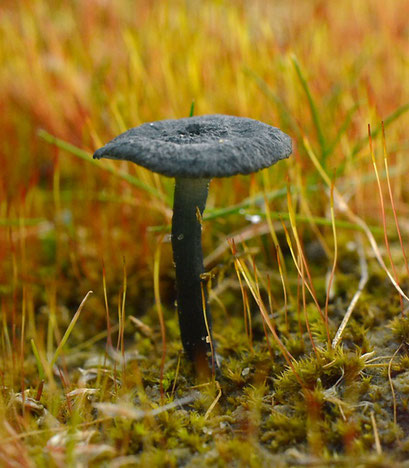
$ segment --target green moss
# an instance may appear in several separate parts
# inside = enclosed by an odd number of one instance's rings
[[[403,316],[398,316],[393,319],[389,325],[392,331],[394,338],[400,343],[409,344],[409,317],[407,316],[401,317]]]

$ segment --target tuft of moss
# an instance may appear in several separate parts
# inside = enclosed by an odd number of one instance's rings
[[[409,344],[409,317],[407,316],[401,317],[403,316],[399,315],[392,320],[389,326],[391,328],[393,335],[398,342],[401,343]]]

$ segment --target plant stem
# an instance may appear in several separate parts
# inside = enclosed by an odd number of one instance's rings
[[[210,343],[211,335],[208,339],[208,332],[206,327],[206,320],[211,333],[211,316],[208,304],[207,290],[204,283],[203,288],[206,300],[202,301],[202,280],[201,276],[204,272],[202,247],[201,242],[201,216],[205,208],[208,191],[209,179],[176,178],[172,225],[172,244],[176,273],[177,305],[181,337],[184,349],[189,359],[202,368],[207,361],[208,355],[211,351]],[[206,313],[206,319],[204,315],[204,306]]]

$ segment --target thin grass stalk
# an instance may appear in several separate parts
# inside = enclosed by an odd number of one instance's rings
[[[155,300],[158,317],[160,326],[162,345],[162,351],[160,371],[160,386],[161,402],[163,405],[164,397],[164,389],[163,384],[164,370],[166,355],[166,330],[165,326],[162,306],[160,294],[160,262],[162,242],[163,238],[160,238],[154,255],[154,267],[153,271],[154,293]]]
[[[304,274],[304,267],[300,254],[298,258],[299,262],[299,266],[301,271],[301,286],[302,300],[304,316],[306,326],[310,341],[314,352],[318,360],[320,360],[320,358],[311,330],[308,314],[306,300],[306,294],[305,290],[306,280]]]
[[[257,303],[265,321],[274,338],[282,353],[284,358],[289,366],[292,370],[296,379],[302,388],[304,388],[304,384],[296,371],[292,361],[294,359],[280,339],[268,316],[268,314],[261,297],[257,296],[256,292],[251,282],[248,272],[238,258],[237,260],[239,267],[240,271],[248,286],[253,296]]]
[[[245,323],[246,331],[248,338],[249,345],[250,351],[253,355],[254,352],[253,343],[253,341],[252,322],[250,305],[248,296],[247,289],[244,289],[245,312]]]
[[[276,245],[276,254],[279,271],[280,277],[282,284],[284,300],[284,308],[285,322],[287,334],[291,333],[290,332],[288,316],[288,306],[287,289],[284,278],[283,274],[283,270],[281,262],[279,253],[280,249],[278,245]]]
[[[54,330],[56,326],[55,304],[56,302],[56,285],[54,281],[51,284],[47,294],[48,300],[48,320],[47,324],[46,347],[46,353],[48,361],[53,356],[54,340]]]
[[[248,319],[248,308],[249,304],[248,303],[247,292],[243,283],[242,280],[237,264],[234,261],[234,264],[241,292],[242,298],[243,308],[243,312],[245,331],[247,337],[249,341],[249,345],[252,352],[252,344],[250,338],[249,326]]]
[[[298,78],[306,95],[310,109],[313,121],[317,134],[322,156],[326,155],[326,141],[322,127],[321,121],[317,105],[316,105],[308,84],[308,82],[300,66],[296,56],[292,54],[291,59]]]
[[[251,280],[251,276],[245,264],[241,262],[237,255],[237,252],[234,241],[230,243],[231,245],[232,252],[234,256],[234,262],[237,263],[237,267],[240,273],[243,277],[254,298],[265,321],[267,326],[272,334],[274,339],[281,351],[285,360],[293,372],[296,379],[302,388],[305,388],[304,384],[295,369],[293,362],[294,359],[280,339],[278,335],[269,318],[267,310],[263,302],[261,297],[257,294],[252,281]]]
[[[58,366],[58,370],[60,378],[64,393],[66,397],[68,411],[70,415],[71,416],[72,416],[73,410],[72,406],[71,399],[68,395],[68,385],[64,375],[61,368],[59,367]]]
[[[301,258],[301,264],[307,275],[309,284],[308,289],[310,293],[320,315],[324,323],[325,322],[323,313],[318,301],[314,288],[312,278],[310,274],[308,266],[303,250],[300,238],[298,234],[297,226],[296,224],[295,213],[289,188],[288,187],[287,194],[287,200],[290,218],[290,224],[296,244],[298,252]],[[303,273],[301,276],[304,278]],[[329,335],[328,329],[327,334]]]
[[[323,323],[325,323],[324,315],[319,305],[316,295],[311,286],[311,277],[309,277],[310,281],[308,283],[305,277],[304,269],[306,264],[305,257],[304,257],[300,241],[296,242],[298,253],[300,257],[300,261],[297,260],[293,247],[290,236],[287,229],[283,222],[283,227],[288,245],[296,268],[300,278],[302,279],[314,302],[320,314]],[[309,270],[305,269],[306,272],[308,277],[308,271]],[[327,335],[330,333],[327,329]]]
[[[297,278],[297,297],[296,301],[297,309],[297,318],[299,334],[299,337],[302,342],[303,339],[303,329],[301,317],[301,303],[300,299],[301,293],[301,277],[298,271]]]
[[[273,303],[273,299],[271,289],[271,279],[269,274],[267,274],[267,287],[268,303],[270,311],[271,319],[273,325],[275,326],[275,321],[273,311],[274,310]]]
[[[106,276],[106,272],[104,260],[102,258],[102,274],[103,286],[104,302],[106,315],[107,333],[107,339],[106,346],[107,350],[112,348],[112,333],[110,321],[109,307],[107,295]]]
[[[89,290],[81,302],[68,327],[54,354],[53,358],[51,359],[50,366],[54,366],[61,352],[71,333],[74,327],[80,316],[82,310],[89,295],[94,292]]]
[[[325,312],[324,310],[326,327],[329,331],[328,318],[328,308],[330,295],[336,268],[338,255],[338,251],[337,234],[335,225],[334,204],[333,189],[334,191],[334,179],[332,182],[330,196],[330,206],[333,236],[334,248],[333,263],[331,272],[330,277],[328,282],[326,298],[325,305]],[[328,351],[331,347],[331,342],[332,341],[328,340]]]
[[[21,373],[20,378],[21,386],[21,390],[23,402],[23,408],[24,410],[25,392],[25,382],[24,359],[25,341],[26,307],[26,287],[24,284],[23,288],[22,307],[21,337],[20,335],[20,359]]]
[[[14,370],[16,367],[16,359],[15,350],[17,350],[16,327],[17,327],[16,322],[17,296],[18,270],[16,248],[13,238],[11,227],[9,230],[9,238],[12,263],[13,278],[12,279],[12,296],[11,319],[11,336],[12,350],[11,348],[12,367],[11,371],[12,373],[12,377],[11,381],[14,385],[14,377],[15,379]]]
[[[267,347],[270,355],[273,359],[274,355],[273,350],[271,346],[268,334],[267,326],[264,318],[262,314],[261,315],[262,321],[264,334],[266,338]],[[270,311],[270,312],[272,316],[273,312],[271,301],[269,301]],[[272,321],[272,325],[275,326],[273,319]]]
[[[405,343],[401,343],[399,347],[396,350],[390,360],[387,367],[388,371],[388,378],[391,390],[393,405],[393,417],[395,426],[397,426],[397,402],[392,377],[392,364],[394,359],[404,344]]]
[[[180,367],[181,363],[181,353],[179,353],[178,356],[177,364],[176,368],[175,375],[172,387],[171,394],[171,398],[173,398],[175,393],[177,381],[179,374]]]
[[[209,343],[211,355],[211,363],[212,379],[214,382],[215,378],[216,372],[216,367],[215,352],[214,348],[213,341],[211,338],[211,334],[208,320],[207,315],[207,302],[203,282],[201,282],[201,294],[203,313],[205,325],[207,333],[207,338]]]
[[[350,209],[340,193],[334,187],[334,200],[341,211],[345,212],[351,221],[361,226],[368,239],[372,249],[379,264],[385,272],[388,277],[395,288],[403,297],[403,298],[409,302],[409,297],[407,296],[396,282],[392,275],[386,266],[378,247],[375,239],[371,231],[366,223]],[[331,182],[329,178],[312,149],[310,144],[306,136],[304,136],[303,141],[304,147],[311,160],[318,171],[322,178],[329,188],[331,187]]]
[[[38,349],[33,338],[31,338],[30,342],[35,359],[40,379],[42,382],[45,378],[45,373]]]
[[[401,233],[397,216],[397,213],[394,201],[394,198],[391,185],[389,173],[388,156],[386,145],[385,129],[382,121],[382,134],[383,148],[384,162],[387,182],[389,195],[391,203],[396,228],[398,235],[401,248],[408,277],[409,275],[409,269],[407,257],[405,251],[403,244]]]
[[[126,366],[125,357],[125,345],[124,341],[125,325],[125,306],[126,302],[127,284],[127,279],[126,264],[125,257],[123,257],[123,279],[122,298],[121,315],[120,319],[121,319],[120,337],[121,343],[121,352],[123,363],[123,382],[125,378],[125,370]]]
[[[373,144],[370,124],[368,124],[368,137],[369,141],[370,153],[372,161],[376,178],[379,195],[381,212],[384,234],[384,240],[388,256],[391,266],[395,281],[399,286],[399,281],[396,269],[393,260],[390,248],[387,231],[385,210],[383,198],[383,194],[379,176],[377,166],[373,149]],[[401,295],[399,295],[400,304],[401,308],[401,312],[402,318],[404,315],[403,300]]]

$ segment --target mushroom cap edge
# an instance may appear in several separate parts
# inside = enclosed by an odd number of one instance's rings
[[[288,158],[292,151],[292,139],[279,129],[254,119],[225,115],[215,114],[201,116],[163,120],[144,124],[130,129],[116,137],[94,153],[94,159],[106,158],[131,161],[152,171],[170,177],[201,178],[226,177],[238,174],[249,174],[271,166],[282,159]]]

